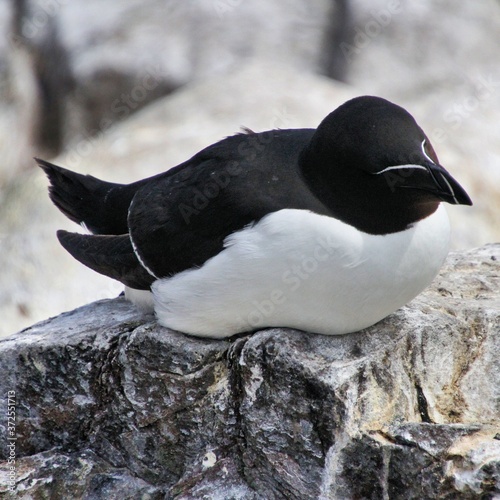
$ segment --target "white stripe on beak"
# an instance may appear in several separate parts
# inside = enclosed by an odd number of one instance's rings
[[[443,179],[452,195],[454,202],[458,205],[459,203],[455,195],[455,193],[452,187],[446,178],[446,177],[441,174],[440,174],[442,179]]]

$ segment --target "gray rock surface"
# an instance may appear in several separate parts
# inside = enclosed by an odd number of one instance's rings
[[[100,301],[38,324],[0,342],[0,394],[16,391],[16,498],[134,498],[218,499],[347,498],[401,499],[416,498],[497,498],[500,490],[500,244],[451,254],[442,272],[430,288],[401,310],[363,332],[336,337],[329,337],[282,329],[269,329],[225,341],[197,339],[158,326],[152,316],[143,316],[122,298]],[[2,420],[2,458],[8,459],[7,429]],[[8,464],[4,462],[1,469],[7,478]]]

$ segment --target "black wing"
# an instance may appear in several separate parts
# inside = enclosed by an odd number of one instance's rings
[[[148,289],[155,279],[139,262],[133,250],[128,234],[119,236],[109,235],[85,235],[59,230],[57,236],[62,246],[76,259],[88,267],[99,273],[115,279],[132,288],[139,289]]]
[[[285,208],[308,209],[325,215],[329,212],[308,189],[302,178],[299,167],[299,159],[301,152],[308,143],[314,131],[307,129],[297,130],[280,130],[254,134],[232,136],[206,149],[194,157],[173,175],[159,178],[138,190],[131,204],[128,221],[130,235],[141,261],[159,277],[166,277],[192,267],[199,266],[222,250],[224,239],[232,233],[272,212]]]
[[[133,288],[147,289],[155,279],[146,268],[159,277],[170,276],[189,268],[199,266],[222,250],[224,239],[230,234],[274,211],[286,208],[308,209],[323,214],[330,213],[307,188],[300,173],[299,160],[301,152],[309,142],[314,130],[278,130],[261,133],[239,134],[225,139],[201,151],[189,160],[161,174],[127,185],[105,182],[94,177],[75,173],[42,160],[36,160],[50,179],[50,197],[59,209],[73,221],[84,224],[98,237],[58,231],[59,239],[64,248],[83,264],[100,273],[116,279]]]

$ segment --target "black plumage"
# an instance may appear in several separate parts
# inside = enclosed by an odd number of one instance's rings
[[[59,238],[64,247],[78,260],[96,271],[116,279],[133,288],[148,289],[153,281],[203,264],[221,251],[227,236],[281,209],[301,209],[336,218],[369,234],[386,234],[403,230],[435,211],[442,200],[454,203],[471,204],[469,197],[456,181],[439,165],[426,136],[409,113],[384,99],[364,96],[348,101],[326,117],[317,129],[273,130],[259,133],[249,132],[229,137],[204,149],[185,162],[163,173],[128,185],[112,183],[72,172],[42,160],[36,160],[50,179],[50,197],[57,207],[70,219],[87,227],[95,235],[80,235],[61,232]],[[406,164],[419,165],[405,173],[398,169],[396,182],[381,172]]]

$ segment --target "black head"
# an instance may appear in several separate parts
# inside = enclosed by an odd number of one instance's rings
[[[335,213],[367,232],[380,233],[399,231],[434,212],[440,201],[456,204],[472,205],[471,200],[465,191],[440,164],[430,141],[411,115],[401,107],[379,97],[363,96],[348,101],[327,116],[319,126],[302,158],[303,171],[307,181],[322,200]],[[384,220],[392,221],[379,228],[379,221]],[[356,213],[342,213],[351,211],[354,204]]]

